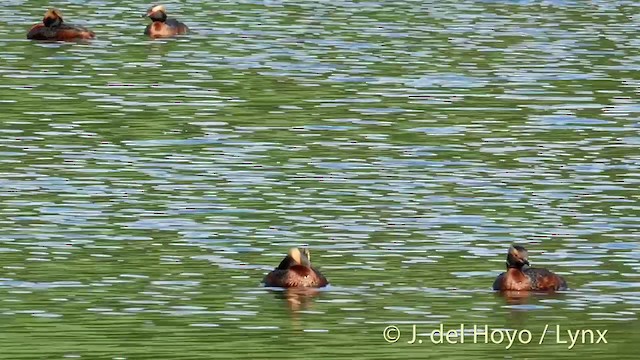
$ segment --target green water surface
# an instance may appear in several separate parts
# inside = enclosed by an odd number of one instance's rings
[[[152,42],[141,35],[148,21],[139,17],[150,4],[124,0],[56,1],[67,21],[92,28],[98,39],[87,44],[32,43],[25,39],[26,30],[41,18],[49,2],[7,0],[0,10],[0,359],[391,359],[422,358],[461,359],[635,359],[638,353],[640,296],[640,148],[638,92],[638,5],[631,1],[186,1],[165,3],[168,11],[192,28],[190,36]],[[507,247],[514,241],[527,246],[532,264],[549,268],[566,277],[571,290],[555,295],[504,297],[491,291],[492,280],[503,270]],[[289,293],[261,287],[260,279],[278,263],[291,246],[309,246],[313,260],[332,284],[318,293]],[[532,334],[529,343],[474,340],[473,325],[501,334]],[[431,335],[442,323],[444,332],[464,326],[464,344],[433,344]],[[385,341],[382,330],[393,325],[401,332],[396,343]],[[606,343],[591,343],[589,332],[606,331]],[[587,335],[570,349],[569,334],[583,331]],[[415,324],[416,342],[409,345]]]

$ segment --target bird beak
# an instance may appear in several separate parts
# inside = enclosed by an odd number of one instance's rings
[[[147,11],[147,12],[140,17],[143,17],[141,18],[150,17],[151,13],[151,11]]]

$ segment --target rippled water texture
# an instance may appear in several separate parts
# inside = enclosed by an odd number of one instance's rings
[[[639,9],[633,1],[198,1],[166,2],[167,10],[193,29],[188,37],[152,42],[141,35],[148,21],[139,17],[150,4],[130,1],[55,1],[68,22],[91,27],[99,37],[89,44],[31,43],[24,38],[29,26],[41,20],[48,2],[4,0],[0,12],[0,355],[1,359],[116,359],[281,358],[318,359],[445,358],[450,359],[635,358],[640,334],[640,231],[640,139],[638,117]],[[572,290],[554,296],[500,297],[490,290],[494,277],[503,270],[507,246],[514,241],[527,245],[532,264],[553,269],[567,278]],[[260,279],[279,262],[290,246],[309,245],[315,262],[332,284],[320,293],[286,293],[261,287]],[[531,330],[531,344],[474,344],[466,329],[466,344],[433,344],[425,338],[442,323],[448,328],[487,325],[492,329]],[[556,324],[571,330],[608,329],[607,344],[556,344]],[[395,345],[385,342],[382,332],[389,325],[399,326],[401,338]],[[414,323],[424,344],[407,344]],[[549,339],[537,344],[545,325],[549,325]]]

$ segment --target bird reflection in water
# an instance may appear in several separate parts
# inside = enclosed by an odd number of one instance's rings
[[[313,305],[313,300],[321,294],[321,291],[315,288],[289,288],[279,293],[281,298],[285,299],[289,309],[294,313],[303,310],[310,310]]]
[[[512,305],[524,305],[528,304],[531,300],[554,299],[561,298],[565,296],[563,293],[559,293],[554,291],[526,291],[504,290],[506,291],[495,292],[496,296],[499,297],[504,298],[507,304]]]

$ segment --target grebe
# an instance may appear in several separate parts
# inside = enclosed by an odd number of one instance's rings
[[[311,266],[310,259],[310,255],[308,249],[293,248],[289,250],[288,254],[281,262],[278,267],[265,276],[263,281],[265,286],[272,287],[292,288],[293,287],[305,287],[318,288],[328,285],[327,279],[316,269]]]
[[[27,35],[27,39],[36,40],[61,41],[71,41],[95,38],[95,33],[83,27],[64,23],[62,15],[58,9],[49,9],[45,14],[42,23],[32,26]]]
[[[544,291],[563,290],[567,289],[567,284],[564,278],[546,269],[529,267],[528,252],[524,247],[516,245],[511,245],[508,252],[506,265],[507,271],[499,275],[493,283],[493,290],[500,290],[529,291]]]
[[[178,35],[187,34],[189,30],[185,24],[177,20],[173,19],[167,17],[166,10],[163,5],[154,5],[148,9],[147,13],[142,17],[149,17],[153,22],[146,27],[144,34],[152,38],[159,38],[170,37]]]

